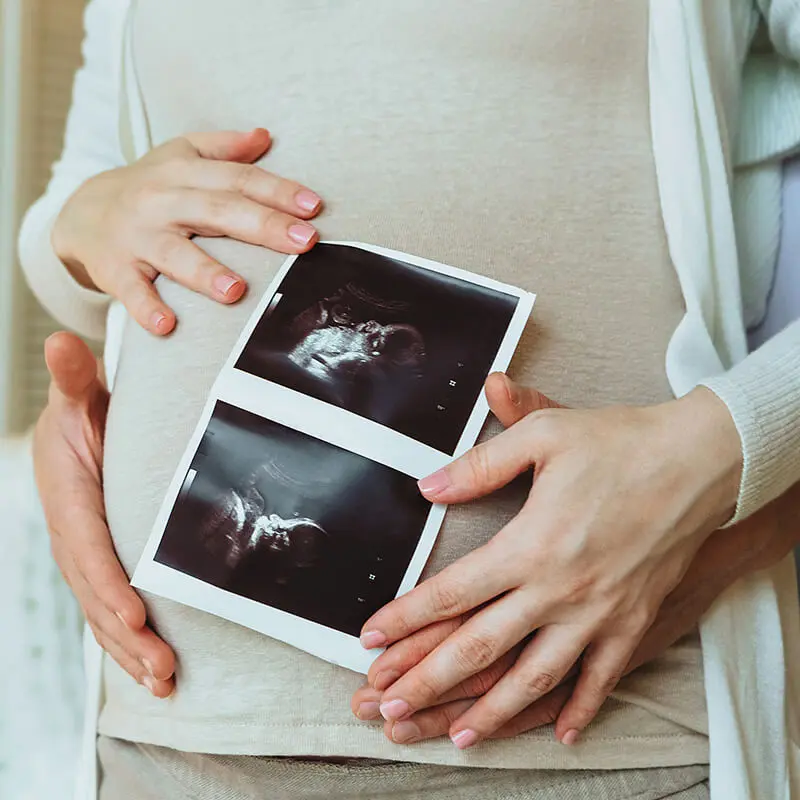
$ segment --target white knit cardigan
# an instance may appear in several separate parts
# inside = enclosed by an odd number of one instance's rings
[[[727,403],[742,440],[744,467],[735,521],[750,515],[800,479],[800,322],[790,326],[753,354],[747,355],[746,327],[763,313],[774,269],[780,222],[780,158],[800,148],[800,0],[650,0],[650,84],[653,145],[664,221],[671,255],[686,303],[686,313],[670,341],[665,368],[675,395],[682,395],[702,382]],[[719,598],[701,624],[711,755],[712,800],[786,800],[800,796],[800,618],[793,565],[788,560],[775,568],[743,579]],[[150,148],[123,33],[130,0],[91,0],[86,13],[85,65],[78,73],[62,158],[55,166],[47,193],[29,210],[20,235],[21,260],[36,295],[61,322],[97,339],[105,334],[109,298],[77,286],[51,249],[49,231],[68,195],[91,175],[123,164],[120,127],[131,158]],[[88,800],[96,795],[95,725],[100,697],[99,657],[93,641],[87,641],[88,694],[85,768],[78,785],[79,800]],[[109,373],[113,375],[124,313],[112,304],[106,349]],[[764,43],[763,52],[752,52],[759,25]]]

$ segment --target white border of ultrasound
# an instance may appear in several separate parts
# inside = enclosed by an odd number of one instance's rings
[[[252,333],[297,257],[293,255],[283,263],[249,320],[215,382],[198,423],[174,476],[131,582],[136,587],[216,615],[278,639],[324,659],[365,674],[378,651],[365,651],[355,637],[218,588],[153,560],[185,478],[218,401],[222,401],[390,467],[418,479],[451,461],[474,444],[489,410],[483,392],[474,406],[453,457],[361,416],[235,369],[235,365]],[[359,248],[517,297],[518,303],[490,371],[506,371],[533,307],[536,295],[463,270],[396,251],[356,242],[327,242]],[[416,584],[433,546],[446,510],[437,504],[431,510],[397,595],[407,592]]]

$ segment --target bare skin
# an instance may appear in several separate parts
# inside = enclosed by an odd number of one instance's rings
[[[221,303],[235,303],[246,293],[245,280],[207,254],[191,240],[193,236],[223,236],[289,254],[304,253],[318,241],[318,232],[309,221],[321,211],[323,201],[313,190],[254,165],[270,148],[272,139],[263,127],[246,133],[231,131],[187,134],[153,149],[134,164],[98,174],[85,182],[65,203],[52,229],[53,249],[80,284],[103,291],[120,300],[140,326],[159,336],[173,331],[176,323],[175,313],[162,302],[152,282],[161,274]]]

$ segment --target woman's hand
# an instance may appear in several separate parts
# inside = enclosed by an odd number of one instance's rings
[[[681,583],[664,601],[652,626],[648,629],[625,670],[625,675],[658,657],[673,644],[695,628],[716,598],[740,577],[764,566],[770,566],[789,554],[792,544],[786,531],[792,530],[795,543],[800,540],[800,483],[791,492],[751,518],[730,529],[715,532],[704,544]],[[514,664],[520,648],[515,648],[491,666],[466,680],[437,700],[436,704],[422,710],[399,722],[384,721],[384,733],[389,740],[398,744],[409,744],[446,735],[472,705],[495,686]],[[386,690],[461,626],[461,620],[450,620],[432,625],[393,645],[373,663],[368,676],[368,683],[354,694],[351,705],[354,714],[361,720],[381,719],[380,709]],[[575,680],[570,677],[489,735],[490,739],[507,738],[555,722],[574,690]],[[775,509],[781,504],[792,507],[794,514],[794,528],[774,525]]]
[[[799,482],[785,494],[753,516],[730,528],[717,531],[704,543],[678,587],[668,595],[627,666],[626,674],[658,657],[669,647],[696,627],[705,613],[719,596],[742,576],[778,564],[800,541],[800,486]],[[384,733],[393,743],[404,744],[444,736],[474,702],[488,692],[513,665],[520,648],[515,648],[495,663],[448,692],[433,705],[400,722],[384,721]],[[361,720],[379,719],[385,691],[460,627],[462,619],[438,622],[394,644],[373,663],[368,675],[368,683],[354,694],[352,704],[353,713]],[[574,680],[569,679],[522,711],[492,734],[489,738],[507,738],[555,721],[574,690]]]
[[[159,146],[132,165],[104,172],[86,181],[65,204],[54,225],[51,237],[55,252],[80,283],[87,287],[99,289],[119,299],[140,325],[156,335],[172,332],[176,322],[174,313],[161,300],[152,284],[160,273],[223,304],[239,301],[247,287],[243,279],[190,242],[192,235],[228,237],[288,254],[306,252],[318,238],[316,229],[307,222],[321,210],[321,200],[314,192],[295,182],[277,176],[251,164],[267,151],[272,141],[266,129],[256,129],[250,133],[230,132],[199,133],[182,136]]]
[[[529,498],[518,516],[489,542],[378,612],[363,626],[362,641],[367,648],[391,644],[437,622],[473,614],[417,665],[387,688],[379,709],[386,719],[399,722],[430,706],[469,677],[482,672],[514,647],[523,647],[512,668],[449,728],[456,745],[466,747],[492,734],[559,684],[583,655],[575,690],[559,716],[555,733],[564,742],[573,743],[621,677],[664,600],[679,583],[706,538],[734,513],[741,468],[740,439],[724,404],[703,388],[682,399],[650,408],[614,408],[592,411],[540,410],[419,484],[427,498],[439,502],[461,502],[493,491],[533,465],[536,475]]]
[[[37,483],[49,529],[53,556],[76,597],[98,642],[123,668],[157,697],[168,697],[174,688],[175,659],[171,649],[146,625],[146,612],[143,602],[132,588],[117,558],[106,522],[102,483],[103,440],[109,394],[99,379],[97,361],[83,342],[72,334],[60,333],[52,336],[46,341],[45,354],[51,377],[49,401],[36,426],[34,440],[34,461]]]

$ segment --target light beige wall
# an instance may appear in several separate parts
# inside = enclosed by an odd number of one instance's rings
[[[25,26],[21,105],[18,150],[19,175],[17,201],[18,215],[42,193],[49,178],[50,166],[61,152],[64,125],[71,98],[72,79],[80,61],[84,0],[15,0],[23,5]],[[43,341],[57,326],[41,309],[25,286],[17,291],[15,300],[17,316],[14,347],[18,365],[14,380],[15,409],[11,417],[13,426],[22,430],[34,421],[46,398],[47,377],[42,354]]]

